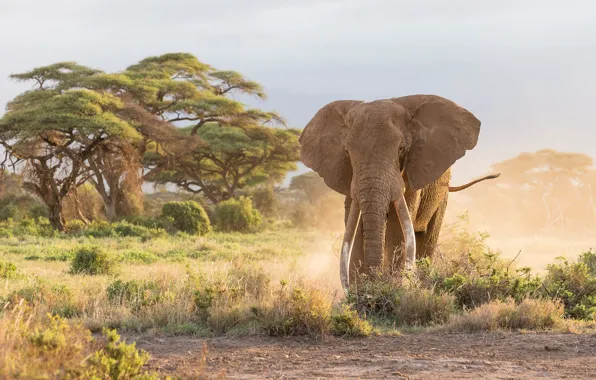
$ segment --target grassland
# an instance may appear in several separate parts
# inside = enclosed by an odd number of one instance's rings
[[[596,271],[592,253],[587,251],[582,262],[558,263],[546,277],[535,276],[528,268],[517,268],[486,246],[486,236],[467,232],[463,225],[446,232],[443,251],[431,262],[420,262],[414,279],[384,272],[366,279],[345,298],[339,287],[337,247],[342,234],[285,228],[249,233],[210,233],[201,237],[177,234],[152,233],[148,235],[96,237],[85,233],[45,235],[32,228],[29,233],[5,231],[0,243],[0,295],[3,306],[2,324],[9,333],[0,336],[3,345],[1,369],[8,373],[39,374],[43,367],[38,364],[50,360],[59,363],[56,374],[68,368],[76,374],[98,371],[85,357],[124,357],[133,364],[131,374],[113,378],[133,378],[147,368],[156,369],[161,375],[172,372],[180,375],[181,364],[170,370],[158,366],[133,348],[110,337],[110,328],[143,343],[154,339],[216,339],[222,337],[237,339],[289,336],[302,336],[325,341],[372,336],[376,339],[414,333],[429,337],[439,334],[520,331],[579,333],[591,331],[596,307],[590,300],[596,289]],[[93,252],[104,259],[105,272],[76,272],[74,263],[81,260],[81,252]],[[63,357],[68,354],[89,363],[80,368]],[[19,366],[24,356],[37,357],[37,365]],[[146,346],[142,346],[171,360],[163,347]],[[63,342],[79,342],[77,352],[67,351]],[[552,294],[562,289],[568,293],[565,298]],[[197,342],[186,343],[191,351],[197,351]],[[90,331],[95,340],[91,344],[86,334]],[[206,363],[195,358],[195,367]],[[6,326],[22,326],[11,330]],[[110,369],[112,374],[122,369]]]

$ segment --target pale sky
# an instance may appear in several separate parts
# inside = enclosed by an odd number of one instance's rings
[[[596,1],[512,0],[499,1],[459,0],[335,0],[256,0],[166,1],[144,0],[0,0],[0,106],[29,87],[9,81],[9,74],[60,61],[70,60],[107,71],[117,71],[148,56],[172,52],[189,52],[219,69],[233,69],[264,85],[269,97],[267,101],[253,103],[260,108],[278,110],[293,127],[302,128],[321,106],[336,99],[369,100],[420,93],[431,93],[449,98],[473,112],[482,122],[478,146],[454,165],[454,184],[460,184],[487,172],[490,163],[509,158],[521,152],[548,148],[592,154],[596,140]]]

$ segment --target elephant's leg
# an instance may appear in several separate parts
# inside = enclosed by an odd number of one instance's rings
[[[416,216],[414,220],[414,228],[415,232],[425,232],[427,229],[431,219],[435,214],[444,198],[447,198],[449,183],[451,176],[450,170],[447,170],[439,179],[422,189],[418,208]]]
[[[356,231],[356,236],[354,242],[350,259],[349,270],[350,270],[349,277],[352,279],[357,279],[357,273],[361,273],[364,268],[363,264],[364,262],[364,250],[362,236],[362,220],[359,224]],[[346,196],[344,206],[345,209],[344,226],[346,226],[349,213],[352,201],[351,197]]]
[[[442,224],[448,201],[448,193],[446,193],[437,210],[428,223],[425,232],[416,232],[417,256],[419,258],[432,257],[436,248]]]

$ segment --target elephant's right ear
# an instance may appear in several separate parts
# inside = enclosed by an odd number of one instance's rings
[[[352,100],[343,100],[329,103],[320,109],[305,127],[299,139],[301,147],[300,152],[300,160],[307,166],[319,174],[330,188],[344,195],[349,195],[352,176],[352,169],[349,156],[344,147],[344,141],[347,131],[347,126],[344,120],[345,116],[350,109],[363,102]]]

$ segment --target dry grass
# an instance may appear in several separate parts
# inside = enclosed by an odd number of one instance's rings
[[[489,331],[508,330],[540,330],[551,329],[563,323],[563,315],[564,311],[562,303],[549,300],[543,300],[527,299],[517,304],[512,299],[505,302],[497,301],[482,305],[454,319],[451,323],[446,326],[446,329],[453,331],[468,332]]]
[[[127,344],[121,341],[115,331],[104,331],[104,338],[97,339],[92,337],[90,332],[79,323],[71,323],[57,316],[42,315],[22,301],[20,303],[4,310],[3,317],[0,321],[0,373],[4,379],[62,378],[66,379],[89,378],[107,378],[130,379],[134,378],[157,379],[156,375],[141,370],[150,358],[146,352],[137,350],[134,344]]]

